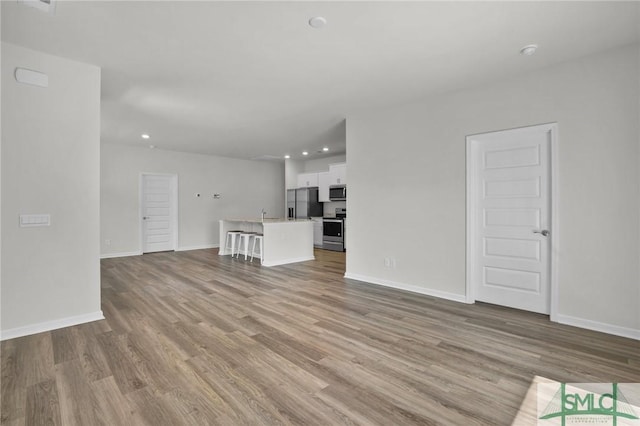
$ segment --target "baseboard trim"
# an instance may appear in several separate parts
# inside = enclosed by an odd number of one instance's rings
[[[219,248],[219,244],[208,244],[208,245],[188,246],[183,247],[179,247],[176,251],[182,251],[199,250],[204,249]]]
[[[345,273],[344,278],[351,279],[371,284],[394,288],[415,293],[426,295],[439,298],[453,301],[468,304],[465,295],[460,295],[426,288],[413,285],[386,280],[357,274]]]
[[[39,333],[81,324],[104,319],[102,310],[86,314],[49,321],[39,323],[15,328],[6,330],[0,331],[0,341],[16,338]]]
[[[122,257],[139,256],[143,254],[143,253],[139,251],[134,251],[136,252],[121,252],[117,253],[101,254],[99,259],[116,258]]]
[[[557,322],[563,324],[596,331],[636,340],[640,340],[640,330],[624,327],[609,324],[581,318],[558,314],[556,318]]]
[[[303,262],[308,261],[315,260],[315,259],[314,255],[310,257],[304,257],[296,258],[284,259],[278,262],[263,262],[262,266],[270,267],[293,263]]]
[[[116,258],[123,257],[135,256],[139,256],[143,254],[141,251],[135,251],[133,252],[124,252],[104,254],[100,255],[100,259]],[[218,248],[220,244],[207,244],[209,245],[188,246],[180,247],[175,250],[176,252],[181,251],[199,250],[202,249]]]

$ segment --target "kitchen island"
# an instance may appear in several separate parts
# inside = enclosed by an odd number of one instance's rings
[[[267,266],[273,266],[305,261],[314,260],[313,221],[305,219],[264,218],[264,221],[260,219],[228,219],[220,220],[220,243],[219,255],[231,255],[231,250],[225,246],[227,231],[234,230],[263,233],[263,245],[264,251],[262,265]]]

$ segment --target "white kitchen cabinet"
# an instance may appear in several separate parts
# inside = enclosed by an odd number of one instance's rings
[[[317,247],[322,247],[323,243],[323,223],[322,218],[313,218],[314,226],[314,246]]]
[[[330,202],[329,195],[329,188],[331,180],[330,172],[322,172],[318,174],[318,180],[319,192],[318,194],[319,202]]]
[[[341,164],[334,164],[330,165],[330,171],[329,169],[330,178],[329,185],[346,185],[346,172],[347,174],[346,166],[346,162]]]
[[[297,180],[298,186],[299,188],[310,187],[318,187],[318,173],[306,173],[302,174],[299,174]]]

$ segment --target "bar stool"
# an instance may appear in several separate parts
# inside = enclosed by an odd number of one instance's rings
[[[251,257],[251,262],[253,262],[254,255],[256,254],[256,244],[259,240],[259,254],[261,265],[263,262],[263,234],[255,234],[254,237],[252,250]]]
[[[225,251],[230,248],[232,257],[233,257],[235,250],[237,237],[242,234],[243,230],[231,230],[227,232],[225,241],[225,245],[224,249]],[[231,242],[231,246],[229,248],[229,242]]]
[[[239,237],[239,241],[238,248],[236,253],[236,257],[239,258],[241,248],[244,244],[244,250],[243,250],[246,261],[248,258],[249,247],[251,240],[251,238],[255,236],[257,232],[250,232],[244,231],[240,233]]]

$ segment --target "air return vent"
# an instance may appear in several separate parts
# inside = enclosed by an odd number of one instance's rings
[[[18,0],[18,3],[28,6],[33,7],[42,11],[52,14],[54,14],[55,10],[56,2],[58,0]]]

